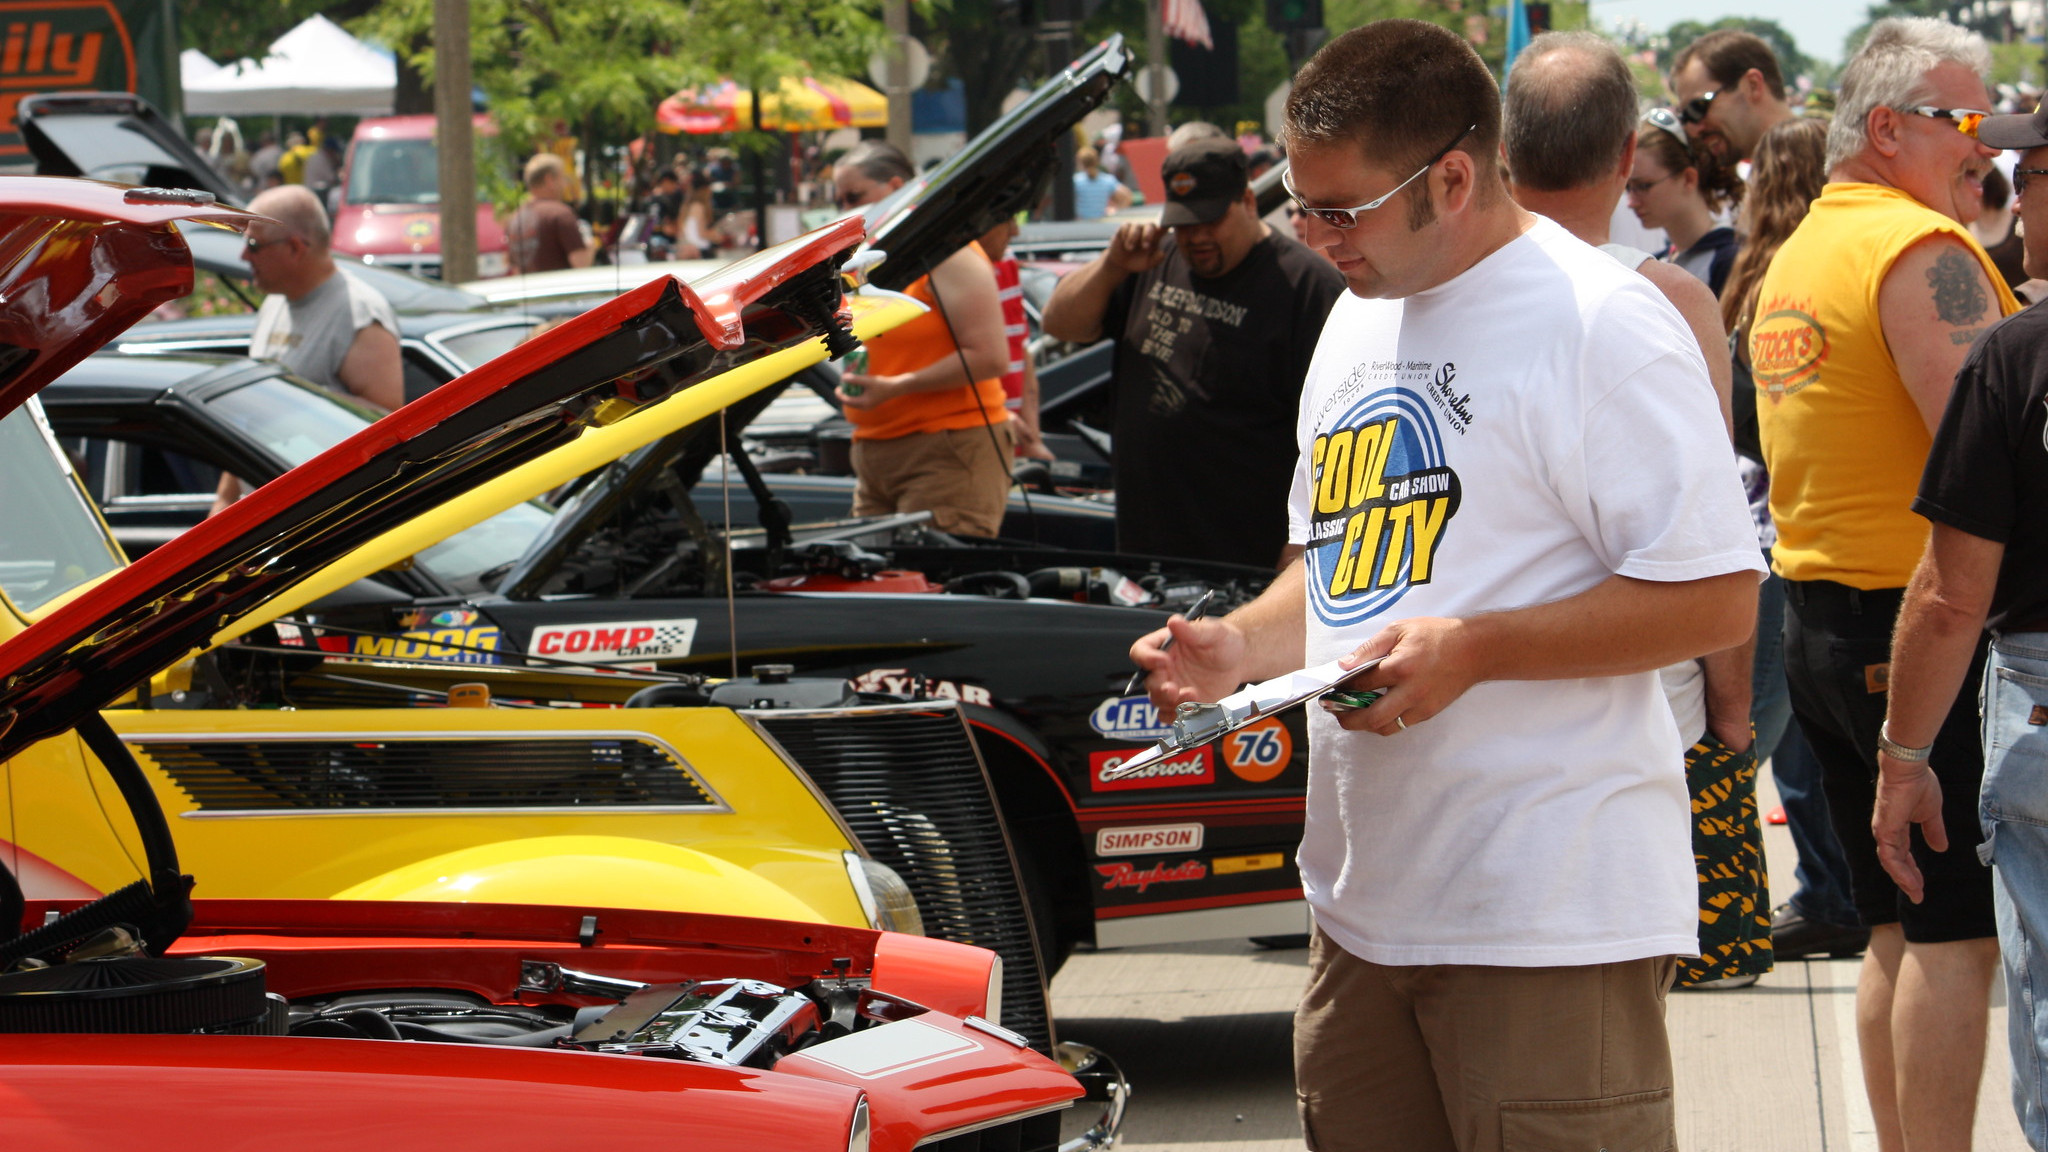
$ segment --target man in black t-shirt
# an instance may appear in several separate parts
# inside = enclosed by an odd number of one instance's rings
[[[2048,1147],[2048,1108],[2039,1071],[2048,1060],[2048,1007],[2034,995],[2048,938],[2048,312],[2038,305],[1997,322],[1979,337],[1959,371],[1912,507],[1933,523],[1932,535],[1905,594],[1891,649],[1888,706],[1877,758],[1879,777],[1873,822],[1880,860],[1903,892],[1919,903],[1925,852],[1963,851],[1949,844],[1943,821],[1976,812],[1985,832],[1979,855],[1996,870],[1999,935],[2007,983],[2015,1107],[2032,1147]],[[2048,107],[2035,113],[1987,118],[1977,136],[1986,147],[2023,150],[2014,175],[2018,214],[2037,218],[2025,231],[2025,270],[2033,277],[2048,275]],[[1979,795],[1945,796],[1926,760],[1959,691],[1977,691],[1965,681],[1988,628],[1992,636],[1982,679],[1983,778]]]
[[[1168,196],[1158,224],[1125,224],[1100,258],[1064,278],[1044,311],[1044,330],[1059,339],[1087,343],[1106,335],[1116,339],[1114,439],[1118,545],[1125,552],[1277,566],[1286,548],[1287,499],[1296,457],[1296,420],[1302,382],[1326,317],[1345,284],[1330,262],[1262,223],[1248,185],[1245,154],[1233,140],[1196,141],[1170,154],[1161,169]]]

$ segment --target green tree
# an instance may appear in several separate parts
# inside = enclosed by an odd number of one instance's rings
[[[695,0],[687,5],[665,0],[472,0],[473,81],[489,98],[503,144],[516,155],[532,151],[564,129],[583,134],[587,142],[636,136],[652,128],[655,105],[676,90],[729,77],[743,86],[772,91],[783,77],[825,72],[858,74],[882,33],[873,0]],[[433,77],[432,0],[385,0],[351,27],[357,34],[390,45],[414,45],[404,55],[431,82]]]
[[[176,0],[176,14],[182,48],[196,48],[218,62],[230,62],[243,58],[261,59],[270,44],[279,36],[312,15],[321,14],[341,24],[364,15],[377,5],[378,0]]]
[[[1710,32],[1731,29],[1749,32],[1764,40],[1778,60],[1782,76],[1789,82],[1800,76],[1811,76],[1816,66],[1799,48],[1794,37],[1775,21],[1757,17],[1727,17],[1710,23],[1683,21],[1673,24],[1655,44],[1659,72],[1668,75],[1674,56],[1693,41]]]

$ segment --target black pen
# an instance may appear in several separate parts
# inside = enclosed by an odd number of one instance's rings
[[[1213,588],[1202,594],[1184,613],[1185,618],[1190,621],[1198,620],[1203,617],[1216,594]],[[1133,674],[1122,694],[1128,696],[1136,692],[1148,675],[1142,668]],[[1159,648],[1162,653],[1171,647],[1175,640],[1170,633]]]

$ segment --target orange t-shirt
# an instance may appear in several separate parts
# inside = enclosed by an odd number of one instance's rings
[[[855,439],[892,439],[913,434],[969,428],[1008,420],[1000,375],[972,385],[900,396],[869,409],[846,408],[846,416],[853,425]],[[905,292],[933,310],[867,342],[870,374],[893,375],[917,371],[943,358],[955,358],[959,354],[952,332],[931,293],[928,276],[913,283]],[[994,283],[994,268],[976,243],[965,249]]]

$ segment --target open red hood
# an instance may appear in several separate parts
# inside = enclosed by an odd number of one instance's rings
[[[216,204],[210,195],[183,190],[135,188],[93,181],[44,177],[0,177],[0,417],[162,304],[189,294],[194,284],[190,254],[175,225],[180,220],[200,221],[239,231],[257,216]]]
[[[668,276],[599,306],[458,378],[283,476],[49,614],[0,649],[0,760],[38,739],[62,732],[203,643],[233,619],[389,528],[392,523],[485,481],[574,438],[586,424],[602,424],[755,358],[822,336],[839,351],[851,346],[837,266],[862,240],[861,220],[851,217],[732,265],[690,287]],[[28,284],[68,287],[38,324],[17,317],[11,281],[2,281],[1,338],[18,344],[79,316],[67,331],[87,331],[103,340],[119,331],[121,318],[155,305],[132,305],[115,272],[89,275],[69,266],[102,252],[110,219],[119,235],[158,252],[152,271],[177,295],[191,277],[165,208],[131,206],[117,216],[118,191],[73,181],[41,180],[48,202],[42,216],[1,204],[0,250],[48,268]],[[36,373],[15,372],[0,389],[20,381],[23,395],[62,368],[44,368],[43,357],[67,366],[85,353],[30,342]],[[77,188],[106,200],[84,209],[62,209]],[[64,241],[69,254],[37,241],[46,235]]]

